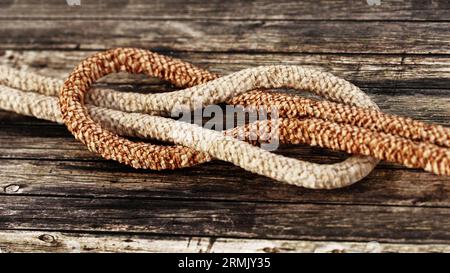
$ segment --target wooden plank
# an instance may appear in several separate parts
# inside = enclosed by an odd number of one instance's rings
[[[99,197],[106,198],[173,198],[189,200],[214,200],[303,203],[352,204],[425,206],[450,207],[450,178],[412,170],[408,170],[382,165],[363,180],[349,187],[330,191],[310,190],[277,182],[245,171],[228,163],[216,161],[187,169],[171,171],[150,171],[132,169],[114,162],[100,161],[95,162],[83,161],[18,160],[0,160],[0,171],[2,177],[0,184],[0,194],[7,195]],[[321,153],[312,153],[317,160]],[[308,156],[303,156],[299,158],[308,160]]]
[[[403,244],[371,242],[337,242],[321,241],[287,240],[243,239],[238,238],[206,237],[160,236],[137,235],[131,234],[91,233],[82,233],[35,231],[0,231],[0,251],[5,253],[12,252],[84,252],[133,252],[208,253],[309,253],[355,253],[368,252],[385,253],[450,252],[450,246],[446,244]]]
[[[132,232],[154,234],[165,234],[191,236],[213,236],[251,238],[258,238],[339,241],[370,241],[412,243],[416,242],[427,243],[450,243],[450,208],[395,207],[387,206],[292,204],[255,203],[251,202],[221,202],[173,200],[124,199],[75,198],[20,196],[0,196],[0,229],[26,229],[70,231],[101,231]]]
[[[219,0],[202,1],[194,0],[147,1],[143,0],[81,0],[81,6],[68,6],[65,1],[57,0],[3,0],[0,4],[0,19],[14,19],[18,18],[25,19],[35,18],[56,19],[113,19],[117,20],[126,19],[146,20],[153,19],[163,19],[167,20],[176,19],[189,19],[242,20],[254,19],[263,20],[394,20],[448,20],[448,15],[450,11],[450,6],[447,0],[414,0],[410,1],[394,0],[381,0],[379,5],[369,5],[368,1],[362,0],[353,1],[341,0],[278,1],[276,2],[267,0],[245,1],[233,0],[224,2]]]
[[[359,54],[363,53],[390,54],[450,54],[449,33],[450,22],[429,22],[425,24],[418,22],[398,22],[314,21],[299,21],[294,24],[288,21],[236,20],[231,21],[177,20],[168,21],[160,20],[139,21],[135,20],[75,20],[33,20],[21,21],[9,20],[3,21],[0,31],[0,49],[83,49],[97,50],[115,47],[138,47],[156,49],[209,52],[273,52],[296,53],[338,53]]]
[[[220,75],[224,75],[254,66],[282,64],[291,65],[300,65],[329,72],[346,79],[362,87],[374,89],[378,94],[387,88],[386,93],[393,94],[399,93],[404,95],[417,93],[422,94],[426,92],[431,94],[442,95],[448,94],[447,90],[450,83],[450,56],[380,55],[353,55],[331,54],[291,54],[269,53],[250,54],[242,53],[217,53],[177,52],[172,51],[162,53],[190,62]],[[32,51],[6,50],[8,51],[0,51],[0,63],[20,69],[32,71],[40,74],[64,79],[80,61],[95,53],[91,51],[60,51],[56,50]],[[169,90],[167,86],[161,86],[159,81],[141,76],[131,76],[122,73],[106,77],[101,82],[111,84],[138,84],[152,85],[145,88],[156,91],[160,89]],[[137,90],[142,90],[143,86],[134,86]]]

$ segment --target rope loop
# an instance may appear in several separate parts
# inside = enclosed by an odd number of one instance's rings
[[[93,55],[80,63],[65,82],[28,72],[23,72],[0,65],[0,108],[22,114],[67,124],[69,130],[91,150],[104,156],[137,168],[160,170],[187,167],[214,159],[228,161],[249,171],[287,183],[308,188],[327,189],[347,186],[367,176],[379,160],[385,160],[413,168],[419,168],[441,175],[450,175],[450,129],[436,124],[428,124],[408,118],[383,113],[358,87],[329,73],[303,67],[278,65],[250,68],[221,77],[188,63],[141,49],[119,48]],[[190,111],[202,110],[206,112],[210,105],[224,102],[251,111],[268,113],[270,119],[251,122],[222,132],[209,130],[200,126],[165,117],[179,108]],[[90,88],[95,81],[106,75],[121,71],[132,73],[141,73],[168,81],[182,90],[167,93],[149,94],[125,93],[112,90]],[[267,138],[281,143],[304,144],[357,154],[340,163],[330,164],[315,164],[274,154],[261,148]],[[316,100],[293,95],[258,89],[267,89],[286,88],[312,92],[329,100]],[[174,143],[174,146],[163,146],[140,142],[132,142],[120,136],[129,136],[159,140]]]
[[[237,95],[259,88],[277,88],[286,87],[314,92],[325,97],[347,102],[364,107],[376,107],[369,97],[352,84],[331,74],[295,66],[276,66],[248,69],[220,78],[212,80],[214,75],[178,60],[165,57],[145,50],[128,48],[117,48],[109,51],[98,53],[81,62],[73,71],[64,83],[60,96],[60,107],[64,122],[75,137],[86,145],[90,150],[100,154],[107,159],[112,159],[136,168],[155,169],[172,169],[193,165],[207,158],[196,153],[186,153],[175,148],[169,150],[164,147],[138,142],[129,141],[106,129],[92,119],[84,103],[85,95],[95,81],[108,74],[123,71],[130,73],[140,73],[166,80],[179,87],[193,87],[165,94],[134,94],[132,103],[128,100],[117,100],[128,104],[116,104],[112,107],[122,111],[151,112],[157,111],[168,112],[176,105],[187,105],[194,108],[194,102],[199,101],[204,105],[223,102]],[[341,187],[355,182],[366,176],[378,162],[370,157],[354,156],[340,163],[332,164],[317,164],[284,157],[264,150],[215,131],[206,132],[198,126],[171,121],[167,119],[163,122],[152,117],[146,120],[155,122],[146,125],[153,128],[157,136],[170,136],[175,143],[189,146],[216,158],[231,162],[247,170],[288,183],[311,188],[332,188]]]

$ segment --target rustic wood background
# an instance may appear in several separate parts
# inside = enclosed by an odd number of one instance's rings
[[[363,251],[450,251],[450,179],[384,162],[364,180],[348,188],[330,191],[315,191],[280,184],[266,178],[246,172],[230,164],[216,161],[189,169],[159,172],[136,170],[100,158],[73,139],[64,126],[0,111],[0,251],[145,251],[242,252]],[[371,95],[384,111],[450,127],[450,2],[446,0],[381,0],[381,5],[369,6],[366,0],[350,1],[345,0],[275,1],[271,0],[239,1],[212,0],[208,1],[81,0],[81,6],[68,6],[64,0],[1,0],[0,5],[0,63],[62,78],[83,58],[97,51],[119,46],[140,47],[181,58],[223,75],[252,66],[272,64],[299,64],[326,70],[353,82]],[[171,86],[156,80],[120,75],[104,79],[101,84],[123,91],[173,90]],[[283,147],[280,153],[317,162],[330,162],[345,158],[344,154],[301,146]]]

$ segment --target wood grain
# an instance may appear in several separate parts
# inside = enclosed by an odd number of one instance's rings
[[[298,65],[329,72],[346,79],[369,91],[373,89],[380,92],[386,87],[388,94],[422,94],[426,92],[438,95],[448,95],[447,88],[450,83],[450,56],[394,55],[353,55],[331,54],[300,54],[262,53],[255,54],[249,53],[210,53],[170,51],[163,54],[181,59],[216,73],[224,75],[250,67],[279,64]],[[0,52],[0,64],[31,71],[44,75],[64,79],[77,63],[93,54],[93,52],[80,50],[72,51],[51,50],[33,51],[8,50]],[[150,90],[167,90],[167,86],[161,86],[161,82],[154,79],[149,79],[144,76],[130,76],[124,73],[120,73],[103,78],[101,82],[109,84],[149,85]],[[396,88],[401,89],[396,92]]]
[[[227,253],[231,252],[238,253],[322,253],[385,252],[389,253],[406,252],[450,252],[450,246],[443,244],[415,244],[367,242],[339,242],[321,241],[287,240],[247,239],[238,238],[204,237],[162,236],[127,234],[95,233],[80,233],[37,231],[0,231],[0,251],[5,252],[94,252],[148,252],[195,253]]]
[[[79,49],[100,50],[115,47],[136,47],[165,50],[212,52],[272,52],[295,53],[335,53],[358,54],[364,53],[389,54],[450,54],[449,33],[450,22],[429,22],[425,24],[418,22],[365,22],[339,21],[335,22],[321,21],[299,21],[294,23],[285,21],[263,21],[259,20],[249,21],[209,21],[195,20],[191,21],[179,20],[167,21],[109,20],[34,20],[20,21],[10,20],[2,21],[0,32],[0,49]]]
[[[279,1],[261,0],[249,1],[229,0],[225,2],[220,0],[203,1],[199,0],[179,0],[159,1],[133,0],[81,0],[81,6],[68,6],[65,1],[55,0],[3,0],[0,4],[0,19],[30,19],[42,18],[46,20],[59,19],[110,19],[121,20],[125,19],[144,20],[154,20],[158,19],[171,20],[183,19],[188,20],[196,19],[233,20],[303,20],[384,20],[388,21],[395,20],[422,21],[447,21],[450,8],[449,2],[445,0],[415,0],[411,1],[395,0],[382,0],[380,5],[369,6],[365,0],[333,0]]]
[[[366,178],[354,185],[343,189],[328,191],[310,190],[280,183],[242,170],[230,164],[216,161],[199,166],[181,170],[157,172],[131,169],[109,161],[63,161],[59,160],[1,160],[0,171],[3,177],[0,183],[0,194],[15,195],[109,198],[174,198],[186,200],[216,200],[297,203],[358,204],[409,206],[431,206],[450,207],[450,181],[448,177],[438,176],[419,171],[400,168],[392,168],[388,165],[381,166]],[[309,159],[302,153],[299,157]],[[314,153],[316,161],[319,153]]]
[[[0,196],[0,229],[23,229],[88,231],[142,232],[153,234],[164,234],[202,236],[218,236],[251,238],[370,241],[440,243],[447,242],[450,238],[450,210],[446,208],[435,208],[352,205],[304,204],[277,204],[262,202],[246,202],[163,200],[108,198],[75,198],[20,196]]]

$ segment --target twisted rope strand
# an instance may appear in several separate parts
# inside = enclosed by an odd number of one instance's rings
[[[363,108],[326,101],[319,101],[298,96],[279,93],[270,93],[259,91],[253,91],[232,98],[228,103],[235,105],[239,105],[257,110],[262,109],[269,111],[276,108],[279,116],[289,118],[298,118],[307,117],[323,119],[335,122],[348,124],[375,131],[387,133],[418,141],[424,141],[444,147],[450,148],[450,129],[436,124],[428,124],[408,118],[384,113],[376,110]]]
[[[376,158],[399,163],[411,168],[421,168],[436,174],[446,175],[450,175],[450,149],[444,148],[424,142],[418,143],[411,140],[384,133],[375,132],[367,129],[345,124],[340,124],[316,118],[306,119],[279,118],[278,122],[280,142],[292,144],[308,144],[312,146],[318,146],[348,153],[372,156]],[[234,136],[242,135],[248,136],[253,132],[264,132],[259,136],[265,139],[264,133],[269,134],[272,127],[271,120],[252,123],[247,125],[243,128],[235,128],[226,134]]]

